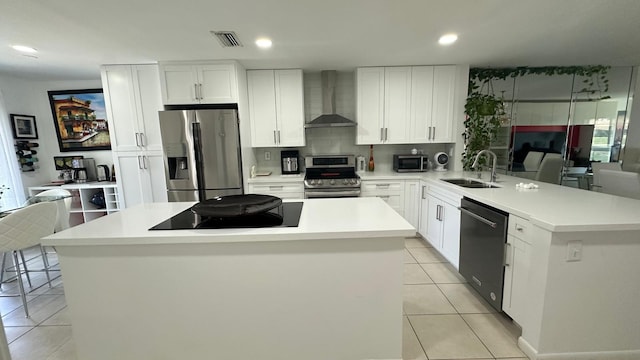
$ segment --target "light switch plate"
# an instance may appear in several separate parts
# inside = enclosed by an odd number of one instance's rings
[[[264,159],[267,161],[271,160],[271,155],[270,151],[265,151],[264,155]]]

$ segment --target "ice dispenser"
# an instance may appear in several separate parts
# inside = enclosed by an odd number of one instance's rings
[[[188,159],[186,149],[186,144],[182,143],[175,143],[166,145],[167,162],[168,176],[170,180],[185,179],[189,179],[189,170]]]

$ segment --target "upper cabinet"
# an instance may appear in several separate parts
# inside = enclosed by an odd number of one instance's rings
[[[236,65],[232,62],[208,62],[206,63],[160,63],[160,78],[163,104],[168,105],[193,104],[222,104],[238,102],[238,91]]]
[[[253,147],[294,147],[305,146],[303,80],[302,70],[298,69],[291,70],[247,70],[249,110]]]
[[[156,151],[162,150],[158,113],[162,108],[158,70],[157,65],[107,65],[101,67],[101,75],[105,98],[106,111],[109,123],[112,146],[113,151],[139,151],[143,150]]]
[[[397,144],[412,143],[453,142],[455,82],[456,70],[455,66],[415,66],[411,67],[378,67],[357,69],[357,117],[358,127],[357,144]]]

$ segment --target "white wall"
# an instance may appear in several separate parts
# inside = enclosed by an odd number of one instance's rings
[[[4,96],[5,104],[9,113],[17,114],[34,115],[39,137],[36,142],[40,145],[37,149],[38,155],[37,169],[32,172],[25,172],[21,174],[25,191],[31,186],[41,185],[57,179],[58,173],[55,169],[53,156],[65,156],[82,155],[86,158],[94,158],[97,164],[106,164],[110,166],[113,162],[111,151],[60,152],[57,140],[53,118],[49,102],[47,91],[52,90],[70,90],[96,88],[103,88],[100,79],[75,81],[36,81],[17,78],[6,75],[0,75],[0,88]]]

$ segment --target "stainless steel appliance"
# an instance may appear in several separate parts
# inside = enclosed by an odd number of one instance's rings
[[[73,158],[71,161],[72,167],[72,171],[73,181],[77,183],[83,183],[88,182],[97,181],[95,160],[91,158]]]
[[[397,172],[423,172],[427,171],[428,167],[428,156],[426,155],[413,154],[403,155],[397,154],[399,155],[393,155],[393,170]]]
[[[503,282],[505,262],[505,250],[507,235],[508,214],[504,212],[467,198],[463,198],[461,202],[460,254],[459,265],[459,272],[480,295],[484,298],[498,311],[502,311]]]
[[[311,156],[305,157],[305,164],[306,170],[304,184],[304,190],[305,198],[324,198],[347,197],[359,197],[361,190],[361,182],[360,178],[355,171],[355,155],[323,155],[321,156]]]
[[[298,160],[299,162],[299,152],[296,150],[282,150],[281,153],[281,172],[283,175],[292,174],[299,174],[300,172],[299,165]]]
[[[219,196],[238,194],[243,194],[241,167],[240,145],[237,110],[233,109],[206,109],[204,110],[179,110],[163,111],[159,113],[164,156],[165,172],[168,196],[169,201],[188,201],[203,200]]]
[[[110,181],[111,179],[109,167],[106,165],[98,165],[97,168],[97,181]]]
[[[341,115],[337,114],[336,107],[336,102],[335,98],[336,94],[335,88],[337,77],[337,71],[333,70],[321,71],[321,84],[322,106],[322,115],[305,124],[305,128],[339,127],[353,127],[357,125],[354,121],[346,118]]]

